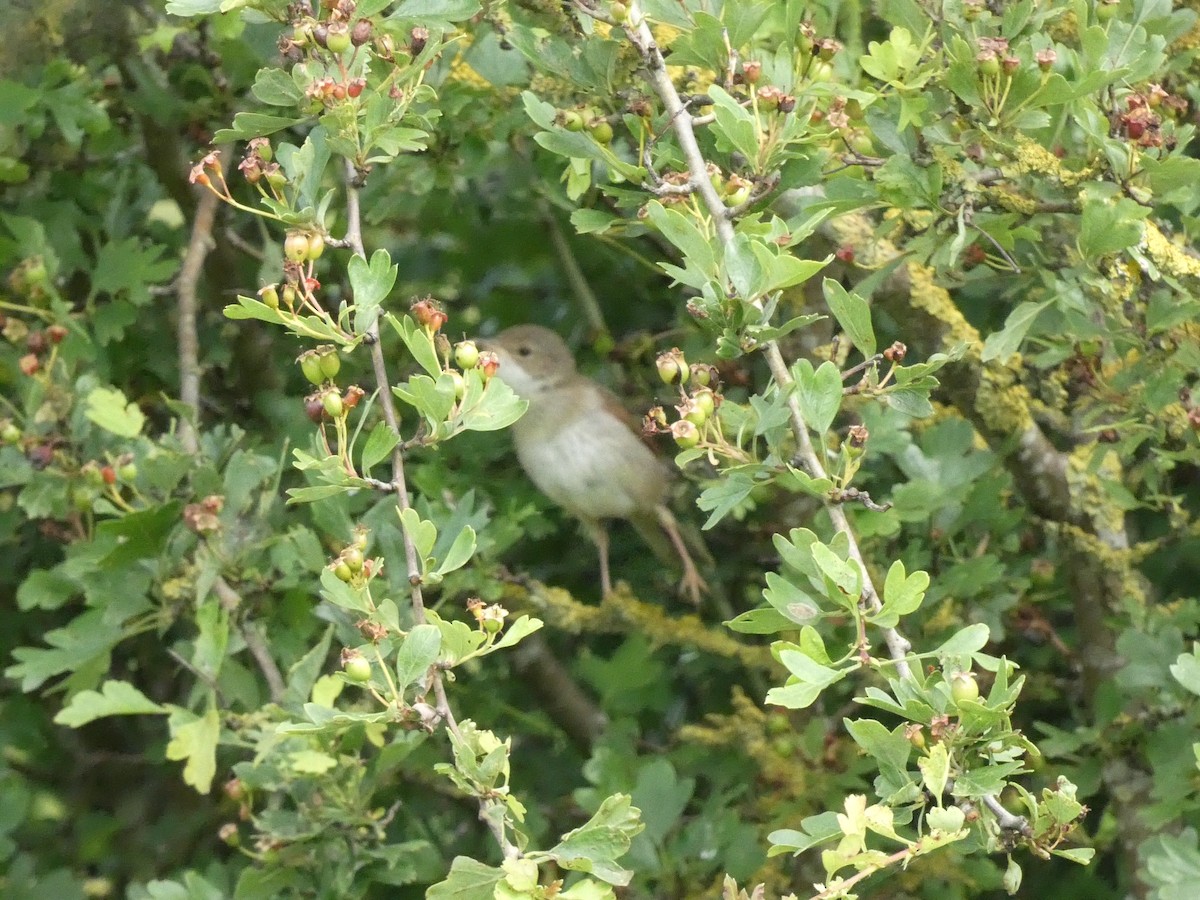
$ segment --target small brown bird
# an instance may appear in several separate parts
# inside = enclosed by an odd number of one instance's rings
[[[659,527],[667,535],[684,571],[679,589],[696,604],[706,587],[680,534],[677,521],[664,502],[669,474],[663,463],[641,439],[627,411],[610,391],[578,372],[570,350],[559,334],[538,325],[523,325],[507,329],[484,344],[500,358],[499,376],[530,405],[526,413],[513,427],[517,455],[524,470],[543,493],[581,521],[599,550],[601,587],[605,596],[611,592],[606,519],[628,519],[641,534],[651,536]]]

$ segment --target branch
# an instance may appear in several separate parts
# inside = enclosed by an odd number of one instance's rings
[[[625,27],[626,33],[642,55],[651,84],[665,106],[686,161],[691,179],[712,219],[718,238],[727,246],[734,241],[734,229],[727,209],[708,176],[706,162],[695,135],[694,119],[686,109],[666,69],[663,57],[653,37],[639,3],[629,4],[629,23]],[[794,382],[776,341],[770,341],[763,346],[772,376],[778,388],[786,396],[790,422],[805,466],[814,478],[827,477],[823,464],[814,448],[792,387]],[[862,576],[864,598],[873,613],[882,610],[882,604],[845,513],[840,504],[829,502],[825,506],[836,530],[844,532],[849,540],[849,554],[859,567]],[[912,645],[895,628],[883,629],[889,652],[901,677],[912,678],[907,657]]]
[[[376,317],[367,334],[365,343],[369,344],[373,371],[385,422],[396,436],[400,438],[399,419],[392,395]],[[359,188],[361,178],[351,159],[345,159],[346,201],[348,222],[345,242],[357,256],[367,259],[362,239]],[[414,621],[418,624],[426,623],[425,606],[421,584],[421,567],[416,545],[407,531],[401,528]],[[508,838],[502,821],[488,814],[490,802],[479,798],[479,816],[492,833],[506,859],[521,858],[521,852]],[[446,694],[441,671],[433,666],[430,675],[437,713],[448,729],[457,737],[460,733]],[[392,452],[392,485],[400,511],[408,509],[411,505],[407,489],[403,452],[398,443]]]
[[[601,308],[595,293],[586,279],[549,202],[543,197],[539,197],[537,201],[538,211],[549,231],[552,244],[574,295],[593,332],[597,334],[608,334],[609,330],[605,322]]]
[[[196,320],[197,292],[199,278],[205,258],[213,245],[212,232],[219,199],[212,191],[202,191],[197,205],[190,238],[177,281],[178,309],[177,335],[180,375],[180,401],[193,410],[193,414],[198,418],[200,409],[199,400],[200,370]],[[194,454],[198,452],[199,446],[195,425],[191,419],[184,417],[180,423],[180,440],[185,453]]]

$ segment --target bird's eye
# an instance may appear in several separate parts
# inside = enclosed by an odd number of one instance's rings
[[[532,353],[531,349],[528,345],[524,345],[518,348],[518,355],[523,357],[527,357]]]

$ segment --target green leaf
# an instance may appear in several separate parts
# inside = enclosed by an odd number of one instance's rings
[[[304,92],[288,72],[275,67],[264,67],[257,72],[252,92],[259,101],[268,105],[290,107],[299,105],[304,98]]]
[[[989,335],[985,341],[981,356],[984,363],[994,360],[1004,363],[1016,352],[1027,333],[1040,313],[1055,301],[1051,299],[1040,302],[1023,302],[1017,305],[1008,316],[1002,329]]]
[[[216,750],[220,734],[220,716],[216,705],[211,698],[208,708],[204,716],[198,716],[186,709],[174,707],[168,722],[172,737],[166,748],[166,757],[171,760],[186,760],[183,773],[184,781],[202,794],[208,794],[216,771]]]
[[[890,730],[880,722],[873,719],[843,719],[843,723],[856,743],[879,762],[881,766],[900,773],[904,772],[913,749],[912,745],[903,733],[903,725],[897,726],[894,730]]]
[[[768,483],[766,476],[759,465],[742,467],[732,467],[724,472],[722,477],[704,489],[696,501],[698,508],[710,514],[702,528],[707,531],[732,512],[742,508],[756,486]]]
[[[920,607],[930,582],[928,574],[923,571],[914,572],[911,576],[906,576],[904,564],[899,560],[895,560],[889,570],[884,584],[883,597],[883,609],[871,619],[879,627],[888,628],[895,627],[901,617],[910,614]]]
[[[53,722],[75,728],[100,718],[117,715],[157,714],[167,712],[166,708],[152,701],[133,685],[119,680],[104,681],[100,692],[89,690],[82,691],[72,696],[68,704],[55,715]]]
[[[1066,849],[1051,849],[1051,854],[1082,865],[1088,865],[1094,857],[1096,852],[1095,848],[1070,848]],[[1183,889],[1188,892],[1193,888],[1195,883],[1193,882]],[[1184,894],[1177,895],[1182,898]]]
[[[583,208],[578,208],[571,213],[570,220],[578,234],[604,234],[615,226],[620,226],[626,223],[624,219],[602,210]]]
[[[392,264],[390,255],[383,248],[375,251],[369,262],[357,254],[351,257],[347,269],[353,295],[355,312],[354,329],[357,334],[369,332],[377,321],[382,302],[391,291],[398,273],[398,266]]]
[[[497,887],[506,877],[503,869],[491,867],[470,858],[459,856],[454,859],[449,874],[445,880],[431,886],[425,894],[426,900],[493,900]]]
[[[71,598],[82,593],[80,585],[65,573],[61,565],[51,570],[35,570],[28,575],[18,588],[16,597],[18,608],[23,611],[33,609],[54,610],[60,608]]]
[[[284,698],[284,705],[291,709],[299,709],[309,698],[314,686],[324,670],[325,664],[332,641],[334,626],[330,624],[324,631],[321,638],[289,669],[287,677],[287,688]]]
[[[222,0],[167,0],[165,12],[169,14],[184,17],[213,14],[219,12],[222,4]]]
[[[1179,655],[1175,663],[1169,667],[1172,676],[1185,688],[1192,693],[1200,695],[1200,644],[1194,644],[1192,652]]]
[[[862,590],[862,574],[857,564],[840,556],[823,543],[817,542],[812,545],[811,550],[813,560],[823,575],[835,584],[851,602],[857,603]]]
[[[415,545],[419,557],[424,560],[430,556],[437,539],[437,529],[433,522],[422,519],[415,509],[409,507],[398,512],[406,535]]]
[[[781,649],[777,654],[779,659],[788,669],[792,676],[786,686],[773,688],[767,692],[766,702],[794,709],[806,708],[817,698],[824,689],[845,677],[851,669],[837,670],[820,664],[797,649]]]
[[[1120,251],[1132,246],[1141,240],[1143,232],[1142,220],[1151,213],[1151,209],[1125,197],[1104,197],[1098,189],[1086,192],[1080,224],[1080,231],[1077,241],[1079,252],[1085,259],[1092,260]]]
[[[85,399],[87,418],[105,430],[120,437],[133,438],[140,434],[145,423],[145,417],[136,404],[127,401],[125,396],[119,389],[99,387],[92,390]]]
[[[951,759],[944,743],[938,742],[929,747],[927,754],[918,759],[918,767],[922,774],[923,782],[939,807],[950,776]]]
[[[715,133],[722,148],[735,150],[743,155],[752,166],[756,165],[760,152],[758,137],[752,114],[720,87],[714,84],[709,86],[708,95],[713,101],[712,111],[715,118]]]
[[[408,19],[429,20],[441,22],[460,22],[471,18],[478,13],[481,7],[479,0],[405,0],[386,18],[393,19]]]
[[[491,650],[494,651],[514,646],[529,635],[541,629],[544,625],[543,621],[523,614],[515,621],[508,625],[501,638],[492,645]]]
[[[617,865],[616,860],[628,851],[634,837],[645,828],[640,819],[640,810],[632,806],[630,795],[616,794],[605,799],[600,808],[586,824],[565,834],[560,842],[546,853],[564,869],[588,873],[612,885],[623,886],[628,884],[634,873]]]
[[[445,438],[465,431],[488,432],[506,428],[523,416],[528,408],[528,401],[520,398],[502,378],[492,378],[484,382],[480,369],[472,369],[465,373],[466,390],[457,410],[447,423]]]
[[[397,690],[402,691],[425,676],[431,666],[436,662],[441,649],[442,640],[440,630],[433,624],[422,624],[414,627],[406,637],[398,650],[396,664]]]
[[[443,373],[435,350],[432,337],[407,314],[398,318],[388,313],[387,318],[394,328],[415,360],[431,377],[436,378]]]
[[[74,618],[66,627],[47,632],[42,636],[49,648],[19,647],[12,651],[12,658],[18,662],[4,670],[7,677],[21,680],[21,689],[26,692],[35,690],[51,677],[91,665],[107,656],[112,649],[124,636],[122,629],[107,619],[105,609],[92,609]],[[105,660],[104,670],[109,666]]]
[[[97,535],[112,540],[112,549],[101,558],[100,565],[106,569],[119,569],[130,565],[138,560],[156,557],[165,550],[167,543],[179,521],[182,502],[174,501],[160,506],[150,506],[119,518],[99,523],[96,528]]]
[[[826,361],[814,371],[811,362],[806,359],[800,359],[793,368],[793,376],[796,382],[796,395],[805,423],[809,429],[819,435],[823,435],[829,428],[840,407],[842,398],[842,382],[840,372],[832,362]]]
[[[795,629],[796,625],[792,618],[785,615],[775,608],[768,607],[743,612],[731,620],[727,620],[724,624],[735,632],[747,634],[774,634],[782,631]]]
[[[266,136],[290,127],[305,120],[295,117],[284,117],[252,112],[240,112],[235,115],[232,128],[218,130],[213,137],[213,144],[219,144],[247,140],[259,136]]]
[[[931,829],[945,833],[956,833],[961,830],[965,821],[965,815],[959,807],[955,806],[937,807],[930,809],[927,814],[927,823]]]
[[[715,268],[715,256],[710,242],[694,223],[677,210],[665,208],[656,200],[652,200],[647,205],[649,220],[683,255],[690,265],[695,266],[698,271],[711,275]]]
[[[724,247],[724,264],[726,275],[741,300],[752,301],[758,298],[764,290],[765,280],[763,268],[754,252],[755,242],[745,233],[737,233],[732,242]]]
[[[856,294],[849,293],[839,282],[829,278],[823,280],[823,291],[828,306],[841,327],[854,345],[866,358],[875,355],[877,346],[871,320],[870,305]]]
[[[805,624],[819,615],[819,606],[809,595],[791,582],[774,572],[767,572],[766,577],[767,586],[764,592],[764,597],[771,606],[793,623],[799,625]]]
[[[534,139],[539,145],[553,153],[571,159],[610,161],[610,154],[593,138],[583,132],[572,132],[564,129],[556,128],[553,130],[540,132],[534,135]]]
[[[369,473],[373,467],[390,456],[400,439],[396,432],[389,427],[386,422],[380,421],[370,433],[361,454],[361,466],[364,473]]]
[[[361,591],[340,580],[328,566],[321,570],[320,583],[322,588],[321,595],[324,599],[336,606],[353,612],[367,614],[371,613],[371,608]]]
[[[990,628],[984,623],[977,623],[961,629],[934,651],[936,655],[943,657],[976,653],[984,647],[990,638]]]
[[[821,260],[802,259],[785,252],[774,255],[769,272],[768,280],[763,293],[780,290],[806,282],[829,263],[831,256]]]
[[[773,845],[767,855],[774,856],[787,851],[797,855],[817,845],[841,838],[842,832],[838,819],[838,812],[829,811],[804,818],[801,823],[801,829],[780,829],[769,834],[768,839]]]
[[[436,570],[436,574],[443,576],[460,568],[468,562],[474,553],[476,546],[476,534],[472,526],[466,526],[458,533],[446,555]]]

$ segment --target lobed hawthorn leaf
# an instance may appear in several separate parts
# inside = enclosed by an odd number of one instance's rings
[[[616,794],[605,799],[598,810],[587,823],[567,833],[547,854],[563,868],[588,873],[614,886],[626,886],[634,873],[616,864],[616,860],[628,851],[635,836],[642,832],[645,826],[640,819],[640,810],[633,806],[630,795]]]
[[[398,273],[398,266],[392,263],[390,255],[386,250],[380,249],[373,253],[369,262],[363,257],[357,254],[351,257],[347,269],[353,295],[355,313],[354,329],[357,334],[366,333],[374,327],[380,313],[382,302],[392,290]]]
[[[220,734],[220,716],[215,699],[210,697],[208,708],[202,716],[198,716],[189,710],[175,706],[168,720],[171,737],[165,752],[166,758],[175,761],[185,760],[183,779],[201,794],[209,793],[216,771],[216,750]]]
[[[840,372],[832,362],[826,361],[814,371],[811,361],[802,358],[791,368],[796,384],[796,395],[805,423],[809,429],[819,435],[824,435],[831,425],[841,405],[843,388]]]
[[[97,387],[88,394],[85,400],[87,418],[105,430],[120,437],[133,438],[140,434],[145,423],[145,416],[136,404],[128,401],[123,392],[115,388]]]
[[[468,857],[459,856],[454,858],[450,871],[446,879],[430,887],[425,895],[428,900],[492,900],[496,895],[497,888],[507,875],[503,869],[492,867]]]
[[[106,680],[99,691],[85,690],[73,695],[67,705],[55,715],[53,722],[77,728],[100,718],[117,715],[161,714],[167,712],[166,707],[152,701],[133,685],[121,680]]]

